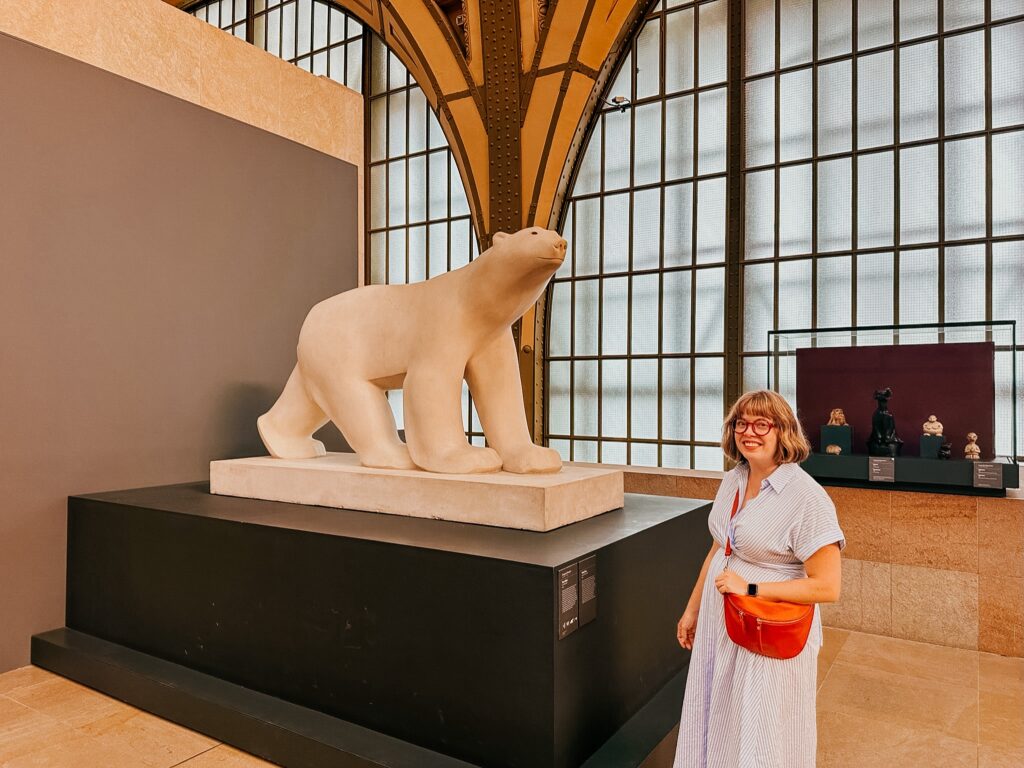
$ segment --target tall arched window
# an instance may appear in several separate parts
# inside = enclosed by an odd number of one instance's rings
[[[768,330],[963,321],[1017,320],[1019,340],[1024,333],[1024,113],[1024,7],[1008,0],[713,0],[654,3],[606,91],[565,205],[563,230],[574,249],[552,287],[547,320],[545,438],[567,458],[663,466],[722,467],[717,442],[727,394],[767,385]],[[1008,424],[1013,355],[1024,371],[1024,345],[996,352],[997,418]],[[1018,403],[1017,433],[1024,438],[1024,403]],[[1004,430],[996,453],[1010,452],[1009,432]],[[732,205],[728,232],[724,226],[726,193]]]

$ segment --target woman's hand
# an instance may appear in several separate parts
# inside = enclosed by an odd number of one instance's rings
[[[692,650],[698,616],[698,609],[687,609],[684,612],[677,625],[677,638],[680,645],[685,649]]]
[[[715,585],[717,590],[723,594],[746,594],[747,590],[747,582],[734,572],[727,568],[717,575],[715,579]]]

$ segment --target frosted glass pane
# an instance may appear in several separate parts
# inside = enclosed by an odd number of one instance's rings
[[[985,245],[973,245],[946,248],[944,257],[945,303],[945,322],[957,322],[985,321]],[[997,276],[993,270],[994,286],[1003,280],[1003,276]]]
[[[857,115],[858,148],[866,148],[891,144],[893,140],[893,59],[891,50],[858,58]]]
[[[572,275],[573,263],[575,259],[575,229],[573,212],[576,204],[568,204],[564,222],[560,233],[567,242],[567,253],[565,258],[555,274],[556,279],[560,279],[568,277]]]
[[[406,126],[407,112],[407,93],[403,92],[391,94],[387,97],[389,108],[389,133],[388,150],[389,156],[401,155],[406,153],[406,146],[407,130]]]
[[[1024,303],[1021,299],[1021,287],[1024,283],[1024,242],[1017,242],[997,243],[992,244],[993,277],[992,286],[992,318],[1002,320],[1015,320],[1017,324],[1017,346],[1024,345]],[[1024,369],[1018,373],[1024,375]]]
[[[601,231],[600,210],[600,200],[596,198],[591,198],[575,202],[575,273],[575,275],[586,275],[597,274],[600,270],[600,235]]]
[[[460,216],[469,214],[468,202],[463,183],[458,167],[453,156],[450,155],[450,203],[451,217]]]
[[[992,136],[992,158],[993,234],[998,235],[1019,234],[1024,233],[1024,131],[1015,131],[1010,133],[999,134]],[[1024,336],[1024,327],[1020,331]]]
[[[630,336],[631,350],[632,354],[652,354],[658,352],[659,330],[659,276],[655,274],[634,276],[632,283],[632,327]]]
[[[697,258],[698,263],[706,263],[725,262],[725,236],[726,182],[725,177],[699,181],[698,188]]]
[[[663,445],[661,466],[668,468],[691,468],[691,461],[690,457],[691,449],[688,445]]]
[[[374,35],[371,39],[370,95],[375,96],[385,92],[387,88],[387,60],[388,52],[386,46],[378,36]]]
[[[388,162],[388,226],[403,225],[406,221],[406,164],[404,160]]]
[[[858,48],[862,50],[893,43],[893,0],[858,0],[857,6],[858,12]]]
[[[328,13],[329,9],[327,5],[323,3],[315,3],[314,7],[313,22],[313,49],[318,50],[327,46],[328,42]]]
[[[694,14],[692,8],[667,14],[666,21],[665,62],[666,70],[666,92],[670,93],[694,87]]]
[[[902,244],[938,241],[938,153],[936,145],[926,145],[900,150],[900,240]]]
[[[602,121],[598,119],[580,164],[572,191],[572,195],[582,195],[594,193],[600,191],[601,171],[601,153]]]
[[[811,164],[783,167],[779,172],[779,255],[783,256],[810,253],[812,244],[812,171]]]
[[[936,42],[928,42],[900,49],[900,137],[903,142],[935,137],[938,133],[938,79],[937,46]]]
[[[329,37],[329,41],[331,45],[341,42],[345,37],[345,29],[346,23],[344,15],[337,8],[329,7],[329,26],[330,30]]]
[[[773,310],[774,304],[774,266],[770,263],[746,265],[743,274],[743,347],[745,351],[767,349],[767,333],[774,328]]]
[[[408,264],[409,272],[406,282],[413,283],[427,279],[427,259],[426,226],[417,226],[409,228],[408,235]]]
[[[721,358],[698,358],[694,360],[695,370],[695,398],[694,440],[720,442],[723,417],[723,400],[724,396],[723,377],[723,362]]]
[[[571,318],[571,283],[554,283],[552,287],[552,297],[549,312],[549,355],[553,357],[570,356]]]
[[[818,231],[818,251],[823,252],[849,249],[851,244],[852,216],[852,194],[851,161],[848,157],[819,163],[818,168],[818,197],[817,201]]]
[[[443,130],[433,110],[428,110],[428,141],[431,149],[448,146]]]
[[[819,0],[818,21],[818,54],[819,60],[851,52],[852,7],[848,0]]]
[[[724,316],[724,269],[719,268],[701,269],[696,272],[696,308],[695,312],[696,342],[696,352],[723,352]]]
[[[760,389],[764,389],[768,387],[767,373],[767,357],[745,357],[743,360],[743,377],[742,388],[743,392],[747,392]]]
[[[780,0],[780,15],[781,36],[779,53],[781,68],[804,63],[811,61],[814,34],[813,29],[813,3],[809,0]]]
[[[698,173],[703,175],[722,172],[726,170],[726,90],[721,88],[699,94],[699,128]],[[652,144],[651,137],[658,135],[659,129],[655,125],[646,135],[645,143]],[[641,183],[638,177],[637,184]]]
[[[946,238],[950,240],[985,236],[985,150],[983,137],[946,143],[945,152],[945,176]]]
[[[1024,22],[994,27],[991,31],[992,59],[997,65],[992,67],[992,125],[996,127],[1024,123],[1024,79],[1021,75],[1024,70]],[[1024,3],[1021,3],[1020,12],[1024,14]]]
[[[633,270],[657,269],[660,263],[660,189],[655,189],[635,191],[631,208],[632,216],[632,232]]]
[[[598,361],[574,361],[573,404],[573,431],[575,435],[590,436],[597,436],[598,406]]]
[[[386,224],[387,204],[386,165],[371,166],[370,173],[370,228],[383,228]]]
[[[447,218],[449,196],[448,181],[449,158],[447,151],[435,151],[429,154],[428,168],[429,178],[428,211],[430,219]]]
[[[605,190],[625,188],[629,183],[631,138],[630,113],[615,110],[604,114],[605,162]]]
[[[450,230],[451,252],[451,269],[456,269],[469,263],[471,252],[474,248],[473,239],[471,235],[470,226],[468,220],[451,221]]]
[[[821,155],[849,151],[852,145],[852,93],[851,64],[849,60],[821,66],[818,71],[818,150]]]
[[[900,36],[903,41],[927,35],[934,34],[937,30],[937,10],[938,4],[937,0],[900,0],[899,6],[900,22]]]
[[[627,193],[607,196],[604,200],[603,243],[603,254],[604,262],[603,273],[626,272],[629,267],[629,251],[628,247],[629,229],[629,197]]]
[[[991,0],[991,15],[993,19],[998,19],[1018,15],[1024,13],[1024,0]]]
[[[641,99],[656,95],[659,91],[660,72],[659,68],[660,38],[660,32],[661,22],[659,17],[645,23],[637,38],[634,59],[636,70],[636,86],[635,99]]]
[[[612,355],[625,354],[627,350],[628,316],[628,299],[629,291],[627,277],[604,279],[602,301],[603,305],[601,351],[603,355]]]
[[[779,264],[778,307],[778,328],[784,329],[807,328],[811,326],[812,295],[811,297],[812,271],[810,260],[785,261]]]
[[[983,31],[947,38],[945,44],[945,121],[947,134],[952,134],[983,129],[985,124],[984,105],[985,68]]]
[[[627,445],[625,442],[611,441],[600,441],[600,454],[599,461],[604,464],[623,465],[627,464]]]
[[[719,447],[696,446],[694,450],[695,455],[694,460],[694,469],[703,470],[722,471],[724,467],[724,456]]]
[[[979,24],[984,21],[984,12],[985,0],[942,0],[944,8],[944,26],[946,30],[954,29],[970,25]]]
[[[748,83],[746,87],[746,114],[747,118],[745,126],[746,162],[748,167],[768,164],[774,162],[774,136],[775,104],[774,79],[769,77]]]
[[[614,437],[625,437],[627,433],[627,400],[626,396],[627,360],[606,360],[601,363],[602,374],[601,383],[601,436]]]
[[[386,100],[379,99],[371,102],[370,109],[371,113],[370,142],[370,161],[379,161],[386,158],[387,122]]]
[[[938,256],[934,249],[915,251],[905,251],[900,254],[899,267],[900,280],[899,287],[899,320],[900,324],[931,323],[938,322],[939,314]],[[912,337],[915,343],[937,342],[937,332],[933,334],[925,334],[918,332]]]
[[[848,255],[840,257],[819,259],[817,265],[817,328],[837,327],[849,327],[852,323],[851,310],[852,306],[851,259]]]
[[[295,4],[296,3],[289,3],[281,7],[281,57],[287,60],[295,58],[296,54]]]
[[[655,439],[658,435],[658,360],[632,360],[631,365],[631,437]]]
[[[686,265],[692,262],[693,223],[692,216],[692,183],[687,183],[665,187],[665,219],[663,240],[664,256],[664,266],[669,267]]]
[[[296,54],[301,55],[307,53],[311,50],[312,26],[312,0],[298,0],[297,40],[296,49]]]
[[[576,440],[572,442],[573,450],[573,460],[583,462],[596,462],[598,458],[597,453],[597,443],[593,441],[586,441]]]
[[[893,257],[889,252],[880,254],[862,254],[857,257],[857,297],[856,326],[872,325],[885,325],[893,323]]]
[[[551,439],[553,440],[548,441],[547,445],[558,452],[563,461],[570,461],[570,440]]]
[[[608,90],[608,94],[613,97],[620,95],[628,98],[632,96],[632,83],[633,57],[631,48],[623,60],[610,88]]]
[[[426,157],[422,155],[408,159],[408,219],[409,223],[425,221],[426,217],[427,188],[426,173]]]
[[[574,299],[575,325],[574,339],[575,345],[575,354],[581,356],[594,355],[598,354],[598,280],[586,280],[575,283],[575,295]]]
[[[690,379],[690,360],[685,358],[669,358],[662,361],[662,438],[668,440],[689,440],[691,432],[690,407],[691,394]]]
[[[630,465],[637,466],[658,467],[658,446],[653,444],[645,443],[635,443],[630,443]]]
[[[727,41],[727,3],[723,0],[717,1],[699,6],[699,18],[698,22],[699,44],[698,78],[701,86],[726,81]]]
[[[665,104],[666,114],[665,179],[667,180],[693,176],[694,130],[693,97],[688,95],[667,100]]]
[[[745,257],[747,260],[772,256],[774,252],[774,226],[775,222],[774,201],[774,170],[746,174],[746,216],[745,239]]]
[[[439,223],[428,226],[428,271],[429,277],[434,277],[448,271],[448,261],[449,257],[447,223]]]
[[[423,151],[426,147],[427,120],[426,113],[428,109],[423,91],[418,88],[414,88],[409,92],[408,109],[409,128],[408,143],[408,151],[411,153]]]
[[[388,59],[388,85],[389,89],[395,89],[405,87],[408,83],[408,73],[405,67],[394,53],[389,52]]]
[[[345,85],[354,91],[361,92],[363,88],[362,77],[363,68],[362,63],[362,43],[359,39],[348,43],[345,47],[346,53],[346,74]]]
[[[667,353],[690,352],[691,272],[687,271],[665,273],[663,277],[662,319],[663,351]]]
[[[371,269],[370,280],[370,284],[385,284],[387,280],[386,234],[381,232],[370,235],[370,265]]]
[[[782,75],[780,81],[780,158],[782,162],[810,157],[812,153],[812,117],[813,113],[812,98],[812,70],[806,69]]]
[[[775,65],[775,0],[747,0],[744,7],[745,29],[745,52],[746,74],[751,75],[773,70]]]
[[[857,230],[859,247],[863,248],[888,245],[893,242],[893,195],[894,191],[893,158],[891,151],[866,155],[858,157],[858,225]]]
[[[995,355],[994,367],[996,400],[995,417],[996,428],[994,446],[981,445],[981,460],[986,460],[995,455],[1009,455],[1013,449],[1011,431],[1008,427],[1013,423],[1012,399],[1013,387],[1013,358],[1010,352],[997,351]]]
[[[640,185],[658,182],[661,177],[661,113],[662,109],[660,101],[655,103],[641,106],[635,109],[636,130],[634,134],[634,185]]]
[[[404,229],[388,231],[388,284],[404,284],[406,280],[406,252],[405,233]]]

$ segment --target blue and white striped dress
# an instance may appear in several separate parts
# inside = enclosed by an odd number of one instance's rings
[[[712,559],[704,585],[682,712],[674,768],[814,768],[816,752],[816,661],[822,642],[820,611],[816,608],[808,643],[798,656],[787,660],[769,658],[743,649],[729,639],[724,623],[723,598],[715,586],[715,577],[726,567],[724,551],[720,548]],[[731,568],[746,581],[759,583],[806,577],[803,562],[826,544],[846,545],[832,502],[823,489],[796,464],[781,464],[763,483],[757,497],[742,506],[734,517]],[[724,547],[734,495],[739,488],[742,503],[749,472],[744,463],[725,474],[709,516],[709,527],[715,542]]]

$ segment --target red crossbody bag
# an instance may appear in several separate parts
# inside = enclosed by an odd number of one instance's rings
[[[780,601],[770,601],[749,595],[725,594],[724,599],[725,622],[729,637],[736,644],[752,652],[772,658],[787,659],[797,656],[804,648],[813,622],[814,606]],[[736,514],[739,506],[739,491],[736,492],[730,517],[730,523]],[[731,539],[727,532],[725,551],[725,558],[732,556]]]

